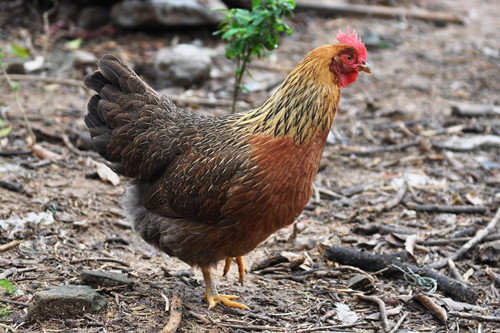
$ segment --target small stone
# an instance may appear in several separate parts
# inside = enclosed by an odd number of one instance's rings
[[[188,87],[196,83],[199,83],[209,78],[210,71],[212,66],[212,58],[214,51],[210,49],[196,46],[191,44],[178,44],[176,46],[159,50],[156,56],[154,66],[157,73],[157,84],[163,87],[174,86],[179,86]]]
[[[73,50],[71,54],[74,60],[74,65],[78,66],[85,65],[92,65],[97,64],[98,61],[96,56],[92,53],[87,51],[81,50]]]
[[[83,283],[87,284],[93,287],[108,287],[121,286],[125,285],[131,287],[136,283],[125,275],[121,273],[115,272],[111,272],[91,270],[84,270],[81,274],[81,278]]]
[[[500,241],[491,241],[493,242],[489,242],[482,244],[479,248],[479,259],[481,263],[499,267],[500,263]]]
[[[299,251],[305,250],[309,250],[314,249],[317,243],[316,239],[314,237],[306,236],[302,237],[300,236],[295,239],[294,244],[295,249]]]
[[[33,298],[33,302],[29,308],[27,316],[27,322],[38,321],[48,318],[73,318],[84,313],[89,312],[96,313],[103,309],[108,303],[106,299],[100,295],[89,286],[70,285],[66,286],[54,286],[47,290],[36,293]]]

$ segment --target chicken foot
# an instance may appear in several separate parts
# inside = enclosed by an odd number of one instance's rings
[[[209,303],[209,310],[219,303],[219,302],[227,306],[244,310],[249,310],[249,308],[244,304],[232,301],[238,297],[234,295],[229,295],[219,294],[217,291],[216,286],[212,279],[212,274],[211,276],[210,268],[204,267],[206,268],[201,268],[206,286],[206,293],[204,297]]]
[[[241,256],[235,258],[236,262],[238,266],[239,277],[238,280],[239,281],[242,286],[244,281],[244,276],[247,271],[244,262],[243,258]],[[223,272],[223,276],[225,276],[229,272],[232,260],[233,259],[229,257],[225,259],[225,264]]]

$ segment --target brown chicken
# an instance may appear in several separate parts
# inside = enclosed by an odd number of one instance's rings
[[[345,87],[356,80],[359,71],[371,72],[364,44],[354,31],[350,36],[348,29],[346,34],[339,32],[337,38],[340,43],[322,46],[313,50],[296,66],[276,92],[260,107],[244,113],[212,117],[177,108],[169,97],[157,93],[144,82],[128,67],[113,56],[107,55],[99,61],[99,70],[85,78],[85,86],[98,92],[90,99],[85,121],[97,150],[118,174],[133,178],[125,196],[123,207],[142,238],[159,249],[191,265],[200,267],[206,284],[206,298],[211,308],[220,302],[228,306],[247,309],[245,305],[232,301],[236,296],[218,294],[210,269],[223,259],[227,261],[223,272],[227,273],[232,258],[237,258],[241,283],[245,270],[241,256],[249,252],[276,231],[294,222],[312,195],[312,184],[318,169],[327,136],[334,120],[339,100],[341,86]]]

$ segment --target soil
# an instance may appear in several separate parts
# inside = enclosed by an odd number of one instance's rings
[[[499,287],[499,252],[491,251],[490,260],[484,255],[498,236],[498,225],[490,234],[489,243],[482,242],[454,261],[460,276],[479,295],[476,305],[442,303],[451,297],[439,289],[428,296],[449,313],[446,325],[414,296],[425,294],[425,290],[400,277],[389,277],[325,259],[324,247],[336,245],[376,254],[393,253],[406,250],[412,252],[412,264],[422,267],[453,254],[480,229],[485,229],[500,205],[500,145],[462,150],[443,146],[460,140],[500,136],[500,115],[465,117],[451,111],[454,105],[500,105],[500,7],[496,0],[462,1],[443,0],[403,4],[462,14],[466,21],[464,25],[427,22],[418,20],[365,17],[322,17],[309,13],[298,13],[290,23],[294,34],[283,37],[280,47],[270,56],[253,62],[245,82],[255,90],[242,96],[247,109],[261,104],[294,65],[315,47],[334,42],[338,29],[356,28],[368,45],[368,59],[374,69],[371,75],[361,73],[356,83],[343,90],[338,114],[315,184],[315,192],[296,224],[274,234],[244,258],[250,270],[240,286],[235,263],[227,276],[222,278],[222,262],[217,269],[217,283],[221,293],[238,295],[251,311],[234,310],[220,305],[208,311],[201,272],[148,246],[130,228],[119,207],[128,180],[122,178],[116,186],[98,176],[94,161],[104,161],[85,147],[85,127],[83,119],[91,93],[77,83],[19,80],[19,97],[37,137],[38,146],[58,155],[48,159],[30,152],[27,127],[5,80],[0,86],[0,115],[12,129],[8,136],[0,136],[0,180],[22,185],[23,190],[0,189],[0,246],[19,239],[22,243],[1,251],[0,272],[18,290],[13,294],[0,290],[0,309],[9,309],[0,318],[0,331],[43,332],[159,332],[167,323],[175,284],[185,283],[180,332],[379,332],[382,325],[377,304],[357,297],[361,294],[376,296],[386,303],[390,329],[400,322],[396,332],[500,332]],[[183,100],[180,106],[216,115],[228,111],[232,88],[233,63],[224,58],[224,45],[212,34],[213,28],[166,30],[121,30],[97,34],[84,40],[80,48],[99,57],[109,52],[127,61],[154,86],[152,64],[156,50],[179,42],[200,43],[219,52],[210,80],[190,89],[172,88],[161,90]],[[123,272],[135,281],[136,286],[101,288],[97,291],[108,299],[109,304],[101,313],[26,323],[27,306],[35,293],[53,285],[80,284],[80,272],[90,269]],[[25,14],[25,20],[0,12],[0,46],[5,50],[12,41],[24,45],[29,39],[33,53],[41,54],[46,44],[52,66],[42,75],[79,80],[97,68],[93,65],[66,66],[66,42],[79,35],[71,28],[71,18],[58,13],[50,20],[53,25],[60,20],[67,23],[54,30],[47,45],[40,14],[22,7],[15,9]],[[418,210],[415,204],[485,207],[480,213],[448,213]],[[395,197],[404,179],[410,187],[401,202],[381,212],[375,208]],[[358,275],[370,277],[368,286],[350,285],[350,279]],[[465,319],[452,311],[494,317],[487,319]],[[264,262],[281,252],[293,262]],[[23,217],[32,222],[16,222],[18,229],[7,223]],[[417,234],[416,246],[412,247],[407,234]],[[454,277],[447,265],[439,273]],[[362,228],[372,225],[377,227],[371,233]]]

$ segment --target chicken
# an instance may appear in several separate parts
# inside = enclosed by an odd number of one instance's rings
[[[360,70],[370,73],[365,46],[355,32],[349,35],[349,28],[346,34],[339,32],[337,38],[340,43],[318,47],[309,53],[292,71],[281,86],[261,107],[242,113],[212,117],[177,108],[169,97],[157,93],[124,64],[113,56],[106,55],[99,62],[99,70],[84,79],[85,85],[98,93],[90,99],[85,121],[97,150],[117,173],[132,178],[122,204],[135,229],[144,240],[170,255],[201,269],[206,285],[205,297],[211,309],[219,302],[231,307],[247,309],[246,305],[233,301],[236,296],[219,294],[212,278],[211,269],[221,260],[227,261],[223,272],[227,273],[232,257],[237,259],[241,283],[245,272],[242,256],[251,251],[274,232],[294,222],[312,196],[312,184],[319,167],[327,136],[335,118],[341,89],[355,81]]]

